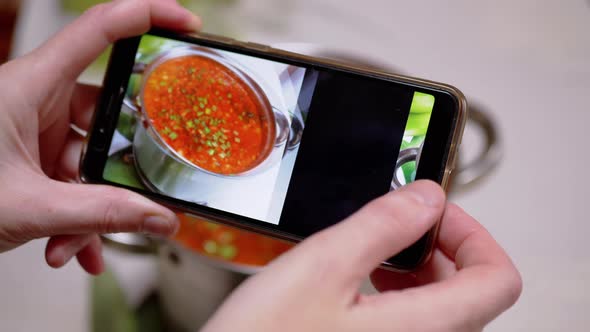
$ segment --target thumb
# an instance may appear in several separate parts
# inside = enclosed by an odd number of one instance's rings
[[[418,181],[396,191],[374,200],[342,222],[312,236],[291,252],[284,256],[287,263],[303,266],[298,270],[305,271],[315,271],[310,278],[317,278],[316,282],[322,283],[321,277],[327,273],[333,276],[331,285],[337,290],[355,288],[380,263],[405,249],[420,238],[440,220],[445,206],[445,195],[439,185],[429,181]]]
[[[48,214],[42,220],[47,223],[47,227],[41,227],[45,232],[38,237],[60,235],[97,233],[142,232],[159,236],[171,236],[178,230],[178,220],[176,214],[142,196],[127,190],[106,186],[75,184],[70,184],[53,181],[52,185],[48,186],[49,194],[45,197],[50,197],[46,202]]]

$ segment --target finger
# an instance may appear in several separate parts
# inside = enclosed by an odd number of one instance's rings
[[[59,73],[70,79],[74,79],[106,49],[109,45],[117,40],[142,34],[148,31],[151,26],[156,26],[169,29],[183,31],[194,31],[199,29],[201,24],[200,19],[174,1],[140,0],[121,0],[95,6],[88,11],[40,48],[36,54],[53,72]],[[65,51],[72,50],[73,46],[76,51]]]
[[[54,177],[55,179],[66,182],[79,182],[79,168],[80,158],[84,142],[83,138],[72,130],[70,130],[62,150],[60,158],[57,162]]]
[[[417,270],[411,273],[398,273],[382,269],[375,270],[371,275],[371,281],[373,285],[378,291],[382,292],[394,290],[400,290],[419,286],[447,279],[456,273],[455,264],[443,253],[438,249],[434,251],[431,259],[424,265]]]
[[[101,91],[101,88],[96,86],[83,84],[78,83],[73,92],[70,105],[71,111],[71,117],[70,121],[77,127],[85,131],[89,129],[95,109],[96,103]]]
[[[445,199],[443,191],[437,184],[427,181],[418,181],[395,192],[386,195],[368,204],[356,213],[340,223],[309,238],[285,257],[287,264],[301,264],[300,271],[305,271],[306,276],[315,278],[319,283],[329,273],[331,285],[337,288],[346,287],[355,290],[359,283],[381,262],[411,245],[430,229],[439,219],[443,210]],[[306,271],[315,271],[311,275]]]
[[[91,242],[93,238],[94,234],[86,234],[84,235],[60,235],[51,237],[46,245],[45,258],[48,265],[54,268],[61,268],[71,260],[74,256]]]
[[[522,287],[520,275],[504,251],[481,225],[455,205],[448,205],[443,218],[439,239],[440,248],[449,256],[454,258],[458,272],[452,277],[440,282],[400,292],[386,293],[381,301],[388,304],[382,306],[380,314],[391,317],[391,311],[385,307],[402,305],[405,312],[427,314],[431,320],[447,324],[446,329],[460,330],[466,327],[482,327],[513,304],[519,297]]]
[[[91,242],[79,252],[77,254],[77,259],[80,265],[84,270],[90,274],[95,275],[101,274],[104,270],[104,264],[102,254],[102,241],[98,235],[94,234],[92,237]]]
[[[64,235],[97,233],[142,232],[160,236],[171,236],[178,230],[178,222],[176,214],[144,197],[130,191],[113,187],[93,185],[71,184],[55,181],[51,181],[50,185],[43,186],[38,192],[43,199],[39,199],[39,203],[34,212],[43,213],[35,218],[44,223],[43,227],[36,227],[41,234],[36,234],[40,237],[51,235]]]

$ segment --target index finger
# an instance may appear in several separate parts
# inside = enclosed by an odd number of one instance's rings
[[[49,70],[71,79],[77,78],[84,69],[88,66],[111,44],[117,40],[134,36],[147,32],[152,26],[156,26],[179,31],[194,31],[199,29],[201,24],[200,19],[174,1],[159,0],[120,0],[93,7],[42,46],[35,54],[39,56],[41,62],[49,66]]]

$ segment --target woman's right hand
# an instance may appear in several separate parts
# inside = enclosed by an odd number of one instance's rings
[[[375,200],[342,222],[311,237],[269,265],[264,271],[248,280],[234,292],[204,328],[206,332],[236,331],[246,332],[283,331],[403,331],[470,332],[479,331],[516,301],[521,291],[520,275],[507,255],[484,228],[471,217],[454,205],[447,205],[441,188],[432,182],[418,181]],[[437,248],[431,260],[415,273],[401,274],[378,270],[372,276],[375,286],[383,293],[371,295],[359,294],[360,284],[382,261],[399,252],[417,240],[442,217],[442,223]]]

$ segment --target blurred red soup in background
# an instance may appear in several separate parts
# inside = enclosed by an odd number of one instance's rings
[[[186,247],[192,250],[208,257],[236,264],[259,267],[265,265],[283,253],[294,247],[294,244],[235,228],[210,222],[183,214],[178,214],[181,223],[179,232],[174,239]]]

